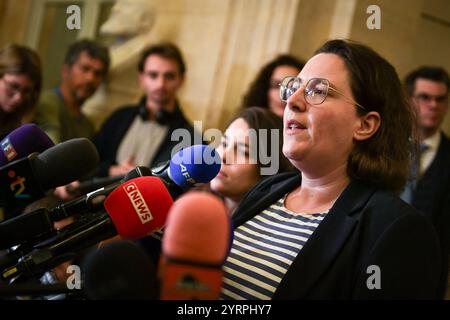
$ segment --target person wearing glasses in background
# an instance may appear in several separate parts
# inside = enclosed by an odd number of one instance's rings
[[[286,102],[280,100],[279,93],[279,84],[284,77],[291,75],[295,75],[299,73],[304,66],[304,62],[291,55],[284,54],[278,56],[263,67],[258,74],[250,86],[247,92],[244,96],[242,106],[245,108],[257,106],[268,109],[282,119]]]
[[[395,70],[387,61],[367,46],[349,40],[330,40],[317,50],[297,77],[287,77],[280,84],[280,97],[287,103],[284,112],[284,132],[283,153],[300,172],[275,175],[263,180],[247,193],[233,215],[234,235],[231,251],[224,264],[222,299],[434,299],[443,298],[439,290],[443,276],[438,240],[433,226],[425,216],[399,198],[397,194],[403,186],[409,173],[410,140],[413,124],[413,114]]]
[[[406,88],[409,95],[411,104],[416,108],[418,117],[418,130],[420,145],[420,156],[415,157],[418,170],[414,173],[402,194],[403,199],[428,216],[437,230],[443,252],[445,267],[447,268],[450,251],[450,139],[439,129],[447,112],[450,82],[449,75],[443,68],[437,67],[423,66],[409,73],[405,79]]]
[[[32,50],[24,46],[14,44],[10,44],[0,50],[0,139],[24,123],[30,122],[41,91],[42,78],[41,63],[39,56]]]

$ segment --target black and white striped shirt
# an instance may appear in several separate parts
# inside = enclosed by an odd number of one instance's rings
[[[295,213],[285,207],[284,202],[287,194],[274,204],[242,225],[235,229],[232,248],[223,269],[224,274],[221,299],[261,299],[266,300],[271,299],[282,278],[306,242],[327,213],[307,214]]]

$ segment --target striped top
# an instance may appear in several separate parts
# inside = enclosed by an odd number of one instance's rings
[[[224,272],[223,285],[221,295],[221,299],[232,299],[243,300],[247,299],[258,300],[267,300],[271,299],[284,275],[298,254],[327,213],[307,214],[295,213],[286,208],[284,204],[287,194],[270,207],[235,229],[232,248],[223,268]]]

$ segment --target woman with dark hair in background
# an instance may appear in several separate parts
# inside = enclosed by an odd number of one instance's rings
[[[414,117],[394,68],[373,50],[361,44],[344,40],[331,40],[324,44],[306,64],[297,77],[286,77],[280,85],[280,98],[287,102],[284,114],[284,136],[283,153],[299,171],[272,176],[262,181],[246,194],[233,214],[234,238],[230,253],[225,263],[222,299],[428,299],[442,298],[441,286],[444,274],[438,241],[433,227],[426,217],[401,200],[397,193],[404,185],[409,174],[410,144]]]
[[[11,131],[23,124],[31,121],[35,107],[38,101],[41,88],[42,79],[41,64],[39,56],[32,50],[24,46],[13,44],[0,49],[0,138],[4,137]]]
[[[243,110],[230,122],[223,137],[220,145],[217,150],[222,159],[222,165],[219,174],[211,181],[210,186],[211,190],[223,197],[227,207],[232,213],[247,191],[251,189],[254,185],[266,175],[269,175],[294,170],[290,163],[281,152],[283,123],[281,119],[266,109],[258,107],[251,107]],[[265,155],[269,155],[266,159],[262,159]]]
[[[243,101],[243,108],[247,107],[258,106],[269,109],[272,112],[282,118],[286,103],[279,98],[279,84],[284,77],[292,75],[297,75],[303,67],[304,63],[295,57],[290,55],[279,55],[279,56],[267,64],[261,69],[256,78],[252,83],[248,91],[245,95]]]

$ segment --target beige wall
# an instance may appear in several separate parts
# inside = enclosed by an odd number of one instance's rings
[[[31,0],[0,0],[0,46],[3,46],[8,43],[15,42],[22,43],[24,40],[28,14]]]
[[[292,35],[292,28],[299,0],[224,0],[220,1],[202,0],[180,0],[176,1],[154,0],[152,4],[156,13],[155,23],[147,38],[149,43],[168,39],[179,45],[183,52],[187,63],[186,79],[180,95],[183,108],[190,121],[203,120],[203,129],[211,127],[222,128],[240,104],[243,92],[247,87],[262,64],[274,57],[278,52],[287,52]],[[123,99],[117,99],[109,104],[108,112],[125,102],[135,101],[140,93],[136,80],[135,60],[125,75],[122,69],[119,75],[112,71],[110,86],[122,92]],[[105,114],[101,109],[95,109],[96,113]],[[125,86],[130,87],[130,83],[134,84],[125,92]]]
[[[215,126],[222,127],[235,111],[241,100],[243,93],[261,66],[278,53],[289,51],[306,60],[320,44],[332,37],[352,38],[370,45],[390,61],[396,68],[401,78],[413,68],[423,64],[443,65],[450,72],[450,2],[446,0],[237,0],[150,0],[157,13],[155,25],[148,35],[148,41],[170,40],[178,44],[184,52],[188,67],[186,82],[180,96],[185,110],[190,120],[205,120],[205,128]],[[23,42],[30,0],[0,0],[0,45],[10,41]],[[140,92],[135,80],[134,62],[127,67],[128,77],[119,76],[118,86],[127,89],[103,110],[92,110],[104,117],[121,103],[134,101]],[[366,27],[367,7],[373,3],[381,7],[381,30],[370,30]],[[445,129],[450,133],[450,115],[446,121]]]

